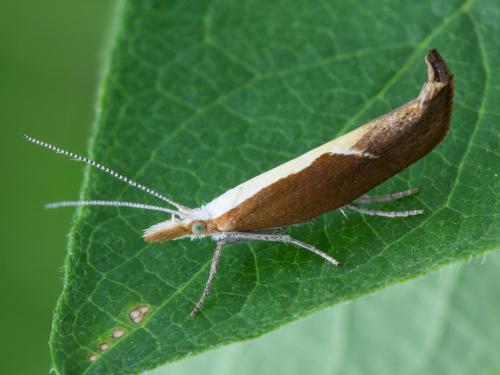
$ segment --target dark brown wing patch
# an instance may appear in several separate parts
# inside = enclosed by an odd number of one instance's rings
[[[391,112],[368,123],[369,130],[354,144],[353,149],[377,156],[373,159],[355,155],[328,153],[319,156],[312,164],[301,171],[287,176],[268,186],[213,221],[217,229],[223,231],[247,231],[285,226],[310,219],[328,211],[342,207],[426,155],[443,139],[449,128],[451,114],[453,93],[453,78],[444,61],[436,50],[430,50],[426,57],[428,69],[428,80],[417,98]]]

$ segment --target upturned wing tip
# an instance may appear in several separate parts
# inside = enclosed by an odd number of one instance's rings
[[[452,80],[453,76],[450,72],[446,63],[440,54],[436,49],[432,48],[428,52],[425,58],[428,68],[428,78],[429,82],[435,82],[448,83]]]

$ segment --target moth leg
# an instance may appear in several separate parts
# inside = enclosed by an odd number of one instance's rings
[[[346,207],[342,207],[340,208],[339,209],[339,210],[343,216],[347,219],[348,219],[348,216],[346,212]]]
[[[389,211],[375,210],[369,209],[351,204],[344,206],[343,208],[352,210],[361,213],[366,214],[372,216],[376,216],[392,218],[401,217],[406,217],[420,215],[424,213],[424,210],[419,209],[415,210],[401,211]]]
[[[283,236],[288,238],[287,240],[282,242],[288,243],[287,242],[303,248],[312,252],[320,256],[335,266],[339,266],[341,264],[336,259],[330,256],[324,252],[309,244],[298,240],[286,235],[287,236]]]
[[[242,239],[249,240],[257,240],[274,242],[289,243],[301,247],[314,253],[318,255],[329,262],[333,265],[338,267],[339,262],[334,258],[324,252],[309,244],[295,239],[288,235],[276,234],[264,234],[252,232],[226,232],[225,235],[229,238],[238,240]]]
[[[418,188],[411,189],[391,194],[374,196],[364,195],[355,200],[356,203],[363,204],[367,204],[377,202],[388,202],[401,199],[418,193]]]
[[[257,230],[256,229],[253,233],[257,234],[276,235],[283,235],[285,232],[287,228],[288,227],[276,227],[276,228]]]
[[[285,226],[266,229],[255,230],[251,232],[253,233],[266,234],[285,234],[289,227],[298,227],[310,223],[314,222],[314,219],[311,219],[299,222],[289,225]]]
[[[190,314],[191,317],[195,317],[198,312],[199,312],[205,301],[208,296],[211,287],[217,271],[217,267],[220,260],[221,255],[223,247],[227,244],[233,241],[223,240],[218,240],[216,246],[213,256],[208,279],[206,283],[202,294],[199,300],[193,309]]]

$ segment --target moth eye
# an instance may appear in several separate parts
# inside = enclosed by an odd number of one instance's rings
[[[206,226],[204,222],[201,222],[197,221],[199,222],[194,222],[191,226],[191,230],[192,234],[197,235],[201,235],[206,233]]]

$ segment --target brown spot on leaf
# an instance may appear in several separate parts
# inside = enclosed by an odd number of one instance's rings
[[[121,328],[114,328],[111,334],[111,338],[113,339],[117,339],[123,337],[125,333],[125,329]]]
[[[148,305],[139,305],[132,310],[130,311],[129,316],[130,320],[135,324],[140,324],[144,319],[149,312],[150,310],[150,306]]]

